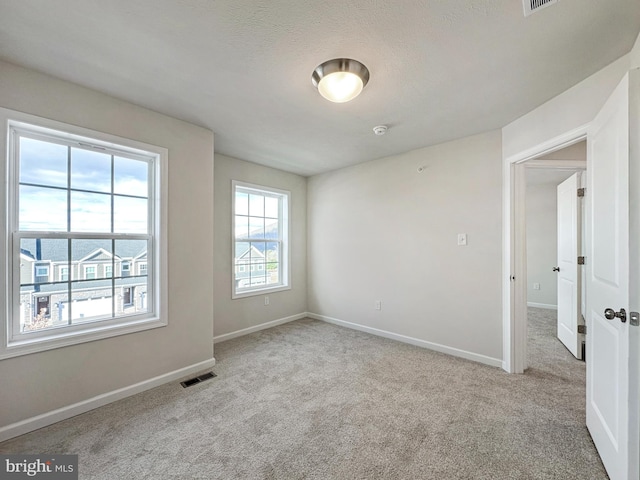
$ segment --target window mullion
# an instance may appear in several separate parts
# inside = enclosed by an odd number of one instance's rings
[[[67,259],[68,263],[67,294],[67,303],[68,307],[67,318],[67,324],[70,325],[72,324],[72,310],[73,306],[72,297],[72,281],[73,277],[72,270],[72,240],[70,237],[67,241]]]
[[[72,168],[71,161],[71,147],[67,145],[67,213],[67,232],[71,232],[71,166]]]

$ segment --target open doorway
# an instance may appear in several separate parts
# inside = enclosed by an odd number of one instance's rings
[[[578,257],[583,255],[581,242],[584,210],[577,189],[582,186],[583,173],[586,169],[586,141],[582,141],[525,162],[526,261],[527,281],[526,295],[527,317],[526,353],[525,368],[531,367],[551,373],[560,369],[577,377],[584,376],[584,366],[575,366],[575,360],[583,360],[584,338],[578,331],[578,326],[583,324],[582,316],[585,293],[583,279],[584,269],[578,265]]]

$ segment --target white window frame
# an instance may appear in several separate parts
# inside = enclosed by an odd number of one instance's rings
[[[231,279],[232,285],[232,299],[237,299],[291,289],[291,270],[290,257],[291,245],[290,238],[291,226],[290,222],[291,216],[291,192],[284,190],[266,186],[249,183],[237,180],[232,180],[231,195],[232,193],[231,226],[232,247],[231,258],[233,275]],[[280,258],[279,263],[280,283],[269,285],[264,284],[236,289],[235,274],[236,244],[235,231],[236,193],[237,189],[248,191],[254,191],[261,194],[269,194],[281,197],[282,201],[279,202],[279,240],[266,239],[267,243],[275,241],[280,242]],[[255,266],[251,265],[252,271]]]
[[[47,265],[36,265],[34,275],[37,277],[49,277],[49,266]],[[38,271],[39,269],[43,269],[47,272],[39,276]]]
[[[58,280],[61,281],[68,281],[69,277],[69,265],[59,266],[59,271]],[[66,268],[67,275],[67,279],[62,278],[64,277],[63,273]]]
[[[93,264],[83,265],[83,278],[89,280],[95,280],[99,278],[97,274],[97,265]],[[89,279],[87,276],[87,272],[89,268],[93,268],[93,278]]]
[[[0,181],[8,187],[5,195],[0,195],[0,210],[4,219],[0,223],[0,251],[5,253],[0,256],[0,341],[0,359],[8,358],[165,326],[168,324],[167,315],[168,310],[166,273],[167,269],[167,215],[168,149],[129,139],[23,113],[0,107],[0,151],[7,155],[0,163]],[[150,164],[149,189],[150,214],[147,238],[151,239],[148,253],[149,272],[146,303],[148,307],[148,312],[92,322],[24,333],[19,332],[20,300],[20,233],[18,229],[18,167],[17,143],[20,132],[31,136],[55,139],[67,145],[87,144],[132,158],[144,158]],[[56,232],[23,232],[27,236],[37,235],[42,238],[59,238]],[[74,234],[74,238],[101,238],[96,233]]]
[[[147,263],[145,262],[143,262],[138,265],[138,275],[146,275],[147,273]]]

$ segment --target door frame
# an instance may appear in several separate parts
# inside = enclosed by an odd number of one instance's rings
[[[523,373],[526,367],[527,301],[526,215],[525,208],[526,187],[525,168],[548,168],[554,166],[558,168],[585,167],[583,162],[560,161],[548,162],[534,159],[587,139],[588,123],[579,127],[505,159],[503,165],[503,295],[503,359],[502,368],[509,373]]]
[[[526,332],[526,260],[523,240],[525,235],[523,212],[524,162],[588,138],[589,122],[514,155],[503,158],[503,356],[502,368],[509,373],[523,373],[525,364]],[[629,236],[630,245],[640,245],[640,169],[640,67],[629,70],[630,87],[629,100]],[[629,478],[640,478],[640,327],[629,328]],[[630,248],[629,311],[640,311],[640,248]]]

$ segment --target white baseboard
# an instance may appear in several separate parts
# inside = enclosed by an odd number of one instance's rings
[[[557,310],[557,305],[546,304],[533,302],[527,302],[527,306],[530,307],[540,308],[544,309]]]
[[[407,336],[362,325],[341,320],[326,316],[307,312],[306,316],[315,319],[356,330],[387,338],[447,354],[463,358],[499,368],[503,368],[503,363],[502,359],[498,359],[475,353]]]
[[[258,325],[239,330],[229,333],[213,337],[214,344],[242,336],[279,325],[304,318],[308,315],[304,312],[299,314],[294,315],[271,321]]]
[[[86,400],[17,422],[0,428],[0,442],[4,441],[72,417],[116,401],[198,372],[213,367],[216,359],[212,358],[135,384],[90,398]]]

